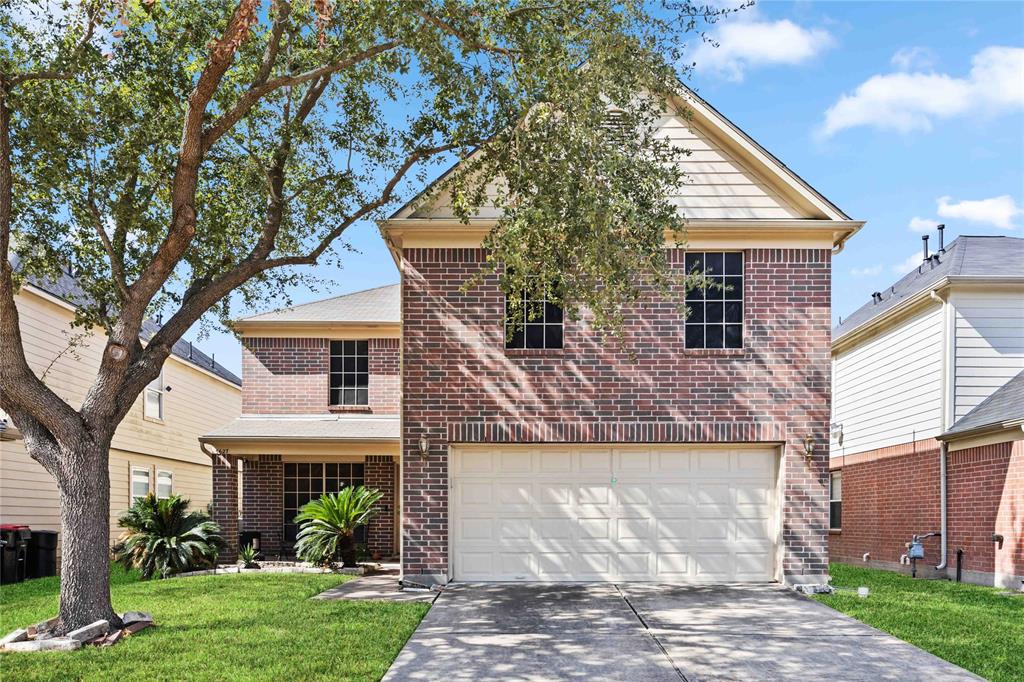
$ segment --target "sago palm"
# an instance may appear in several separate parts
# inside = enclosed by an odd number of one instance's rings
[[[383,496],[381,492],[361,486],[349,486],[334,494],[325,494],[303,506],[294,521],[300,525],[295,548],[299,558],[315,564],[329,563],[339,556],[345,566],[354,566],[356,562],[355,540],[354,535],[357,528],[368,523],[377,513],[376,504]]]
[[[112,549],[114,559],[126,568],[139,570],[143,579],[149,579],[155,576],[161,578],[213,563],[223,543],[219,526],[202,512],[189,511],[189,501],[177,495],[158,500],[152,493],[138,499],[119,519],[119,526],[125,529]]]

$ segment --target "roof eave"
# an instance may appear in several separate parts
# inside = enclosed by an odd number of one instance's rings
[[[1020,428],[1024,427],[1024,416],[987,424],[961,431],[948,431],[935,437],[937,440],[948,442],[970,437],[982,436]]]

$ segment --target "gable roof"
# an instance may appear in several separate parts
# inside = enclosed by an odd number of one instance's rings
[[[187,340],[179,339],[172,347],[171,354],[189,364],[213,374],[237,386],[241,386],[241,381],[239,377]],[[88,300],[88,296],[72,275],[62,271],[60,276],[55,279],[47,278],[33,278],[28,280],[27,284],[76,307]],[[160,325],[154,320],[147,318],[143,322],[140,338],[147,342],[160,329]],[[12,257],[11,261],[14,268],[18,269],[18,260]]]
[[[933,254],[933,258],[921,264],[890,287],[881,293],[881,301],[866,303],[834,327],[832,337],[834,343],[864,325],[883,316],[901,303],[947,279],[954,280],[989,280],[995,278],[1020,279],[1024,276],[1024,239],[1002,236],[959,236],[943,252]]]
[[[950,437],[1015,422],[1024,422],[1024,371],[1022,371],[956,422],[951,428],[938,438],[945,440]]]
[[[400,320],[400,284],[392,284],[272,311],[240,319],[237,323],[287,323],[292,324],[349,322],[383,324],[398,324]]]
[[[691,133],[680,138],[680,146],[694,149],[690,157],[682,162],[683,166],[691,165],[693,179],[697,180],[709,170],[730,172],[736,175],[746,175],[745,184],[749,186],[749,194],[716,188],[708,197],[675,197],[684,213],[695,220],[726,220],[735,219],[758,220],[801,219],[854,222],[834,204],[684,84],[680,83],[681,95],[672,99],[676,112],[670,112],[666,118],[682,120],[677,111],[688,110],[693,112],[693,124],[686,124]],[[459,160],[439,177],[395,212],[386,222],[415,218],[452,217],[436,215],[436,210],[424,211],[430,200],[444,199],[444,183],[463,162]],[[706,209],[717,201],[739,209],[720,214]],[[849,227],[849,231],[840,242],[861,227],[858,223]],[[480,215],[492,219],[497,215]],[[716,178],[705,184],[715,184]],[[468,156],[478,154],[477,149]]]

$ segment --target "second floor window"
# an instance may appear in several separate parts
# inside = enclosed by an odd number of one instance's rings
[[[160,375],[149,384],[144,391],[144,416],[150,419],[163,420],[164,407],[163,403],[164,397],[163,376],[161,371]]]
[[[696,288],[686,293],[686,304],[690,311],[685,326],[685,347],[693,349],[738,349],[743,347],[744,270],[743,265],[743,254],[739,252],[688,252],[685,258],[686,272],[704,272],[714,285],[707,288]]]
[[[368,405],[368,341],[363,340],[330,341],[329,405]]]
[[[545,294],[537,295],[524,290],[518,298],[506,297],[506,349],[561,349],[563,345],[563,308],[549,301]],[[523,324],[516,324],[510,321],[514,305],[520,301],[523,305]]]

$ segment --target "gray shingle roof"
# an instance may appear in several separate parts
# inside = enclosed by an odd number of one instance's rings
[[[1024,371],[1022,371],[956,422],[941,438],[964,433],[991,426],[996,426],[1007,421],[1024,420]]]
[[[400,285],[393,284],[343,295],[319,301],[302,304],[241,319],[239,323],[260,322],[302,323],[331,322],[400,323]]]
[[[846,318],[833,329],[832,338],[834,342],[866,323],[884,314],[908,298],[934,285],[945,278],[1024,278],[1024,239],[1001,236],[961,236],[954,240],[938,258],[921,264],[889,288],[881,292],[881,301],[867,303]]]
[[[63,272],[57,279],[45,278],[32,278],[27,282],[32,286],[75,306],[88,302],[88,297],[71,274]],[[239,377],[188,341],[180,339],[172,348],[173,355],[195,366],[210,372],[236,385],[241,386],[241,381]],[[141,338],[147,342],[159,329],[160,325],[152,319],[146,319],[143,323]],[[11,258],[12,266],[17,270],[18,264],[16,259]]]
[[[326,415],[303,417],[271,416],[243,416],[201,437],[201,441],[234,440],[399,440],[399,415],[372,416]]]

